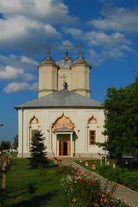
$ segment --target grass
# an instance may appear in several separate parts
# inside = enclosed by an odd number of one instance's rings
[[[117,165],[116,166],[114,169],[113,166],[114,162],[112,161],[110,161],[110,165],[105,165],[104,160],[101,164],[101,161],[97,160],[89,160],[89,165],[87,166],[85,166],[85,160],[81,162],[79,161],[75,161],[79,164],[90,171],[93,171],[97,173],[110,180],[112,180],[129,188],[133,190],[138,192],[138,170],[134,170],[130,169],[130,170],[126,168],[122,168]],[[94,171],[92,168],[92,163],[95,162],[96,164],[96,168]],[[102,167],[101,165],[102,163]]]
[[[37,207],[46,207],[44,206],[51,207],[59,207],[66,206],[66,200],[64,196],[60,184],[59,186],[60,175],[56,173],[57,168],[54,164],[45,169],[31,169],[28,163],[29,163],[28,159],[22,159],[14,158],[13,161],[12,166],[10,170],[7,174],[7,179],[6,192],[3,193],[3,197],[1,197],[0,203],[0,207],[32,207],[30,206]]]
[[[8,172],[7,174],[6,191],[4,192],[0,192],[0,207],[32,207],[30,206],[37,207],[63,207],[68,206],[67,201],[67,197],[63,190],[62,186],[60,184],[61,179],[63,175],[62,172],[62,168],[55,165],[51,162],[51,163],[48,168],[42,169],[44,168],[38,169],[31,169],[29,165],[29,159],[13,158],[11,168]],[[100,164],[97,160],[97,169],[100,169]],[[81,165],[85,166],[83,161]],[[91,166],[87,167],[91,170]],[[1,183],[1,176],[0,178],[0,185]],[[0,173],[0,177],[1,175],[3,173]]]

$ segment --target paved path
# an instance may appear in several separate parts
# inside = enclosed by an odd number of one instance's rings
[[[127,204],[129,204],[130,207],[138,207],[138,192],[136,192],[119,184],[116,184],[115,182],[116,188],[116,190],[114,196],[118,198]],[[89,171],[88,170],[82,167],[76,163],[75,164],[74,159],[68,158],[63,158],[61,159],[63,164],[66,165],[72,165],[75,169],[76,167],[78,168],[83,172]],[[92,173],[91,171],[92,175],[95,175],[100,181],[101,179],[101,182],[104,186],[104,183],[108,180],[103,177],[93,172]],[[113,184],[115,183],[113,182],[112,182]]]

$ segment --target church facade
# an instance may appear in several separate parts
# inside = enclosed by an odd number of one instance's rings
[[[90,98],[90,71],[91,67],[83,57],[80,50],[80,56],[74,61],[70,58],[67,50],[64,59],[55,62],[51,57],[49,53],[44,60],[42,60],[38,66],[38,72],[39,76],[38,83],[38,99],[28,102],[15,107],[18,111],[18,157],[28,157],[30,154],[30,148],[34,133],[39,129],[43,135],[45,144],[47,148],[46,150],[49,156],[70,156],[97,157],[101,154],[106,154],[103,150],[96,145],[96,142],[105,142],[105,136],[103,135],[104,127],[103,129],[104,121],[104,111],[102,105],[97,101]]]

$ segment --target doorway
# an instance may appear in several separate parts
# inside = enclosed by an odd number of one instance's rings
[[[70,141],[59,141],[59,155],[62,156],[70,156]]]

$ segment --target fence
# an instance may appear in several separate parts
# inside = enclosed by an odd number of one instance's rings
[[[1,154],[0,159],[0,173],[2,173],[1,178],[1,190],[4,191],[5,191],[6,187],[6,181],[7,173],[10,168],[12,160],[12,157],[10,156],[2,156]]]

